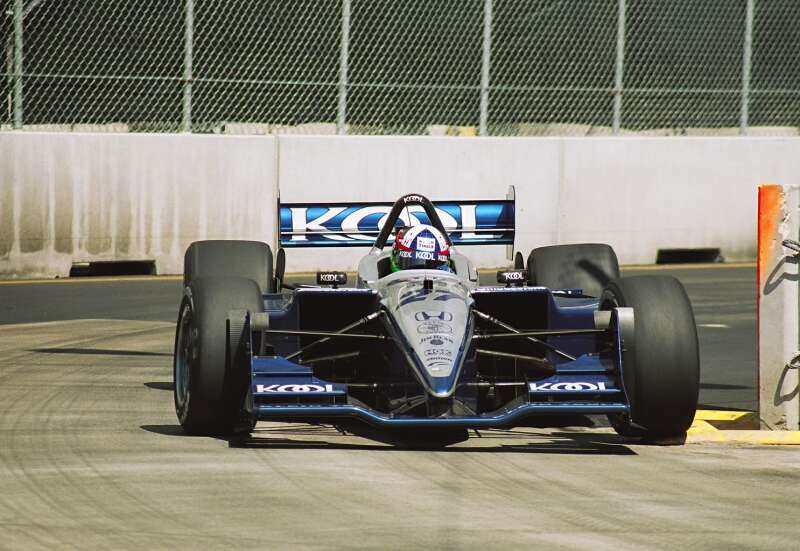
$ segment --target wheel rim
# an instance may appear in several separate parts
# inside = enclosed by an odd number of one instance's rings
[[[182,313],[178,331],[177,345],[175,364],[175,383],[176,401],[181,408],[185,405],[189,392],[190,368],[193,357],[193,343],[191,327],[191,308],[186,304]]]

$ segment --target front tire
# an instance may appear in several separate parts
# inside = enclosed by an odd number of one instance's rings
[[[697,409],[699,389],[699,352],[696,326],[690,302],[684,288],[678,280],[669,276],[638,276],[617,279],[609,284],[601,295],[601,310],[617,307],[632,307],[634,311],[634,344],[623,352],[623,381],[631,408],[630,415],[613,415],[608,418],[615,430],[621,435],[654,438],[678,437],[684,435],[691,425]]]
[[[246,347],[249,342],[248,335],[243,334],[240,319],[229,319],[232,311],[264,312],[264,305],[259,285],[253,280],[231,277],[194,278],[186,288],[180,310],[176,332],[173,369],[174,381],[174,400],[177,417],[186,433],[196,435],[229,435],[252,426],[243,413],[250,377],[249,353]]]

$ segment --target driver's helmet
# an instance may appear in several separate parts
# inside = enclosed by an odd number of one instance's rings
[[[450,272],[450,249],[446,239],[442,232],[430,225],[421,224],[410,227],[405,227],[398,230],[391,253],[391,264],[392,272],[409,269],[438,269]]]

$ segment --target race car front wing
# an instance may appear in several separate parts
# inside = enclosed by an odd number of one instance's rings
[[[527,400],[516,401],[492,412],[476,415],[448,415],[433,417],[385,414],[374,410],[349,397],[346,384],[327,381],[314,377],[311,368],[277,357],[256,356],[252,357],[252,378],[248,401],[248,413],[258,420],[275,420],[305,418],[323,419],[347,417],[356,418],[379,427],[428,427],[493,428],[508,427],[519,423],[527,417],[545,414],[603,414],[626,413],[630,410],[623,389],[619,387],[612,363],[587,355],[570,362],[560,363],[554,376],[527,382]]]

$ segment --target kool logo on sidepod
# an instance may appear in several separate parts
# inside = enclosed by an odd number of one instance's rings
[[[506,281],[520,281],[525,279],[525,274],[521,271],[506,271],[504,272],[500,272],[500,276],[497,280]]]

